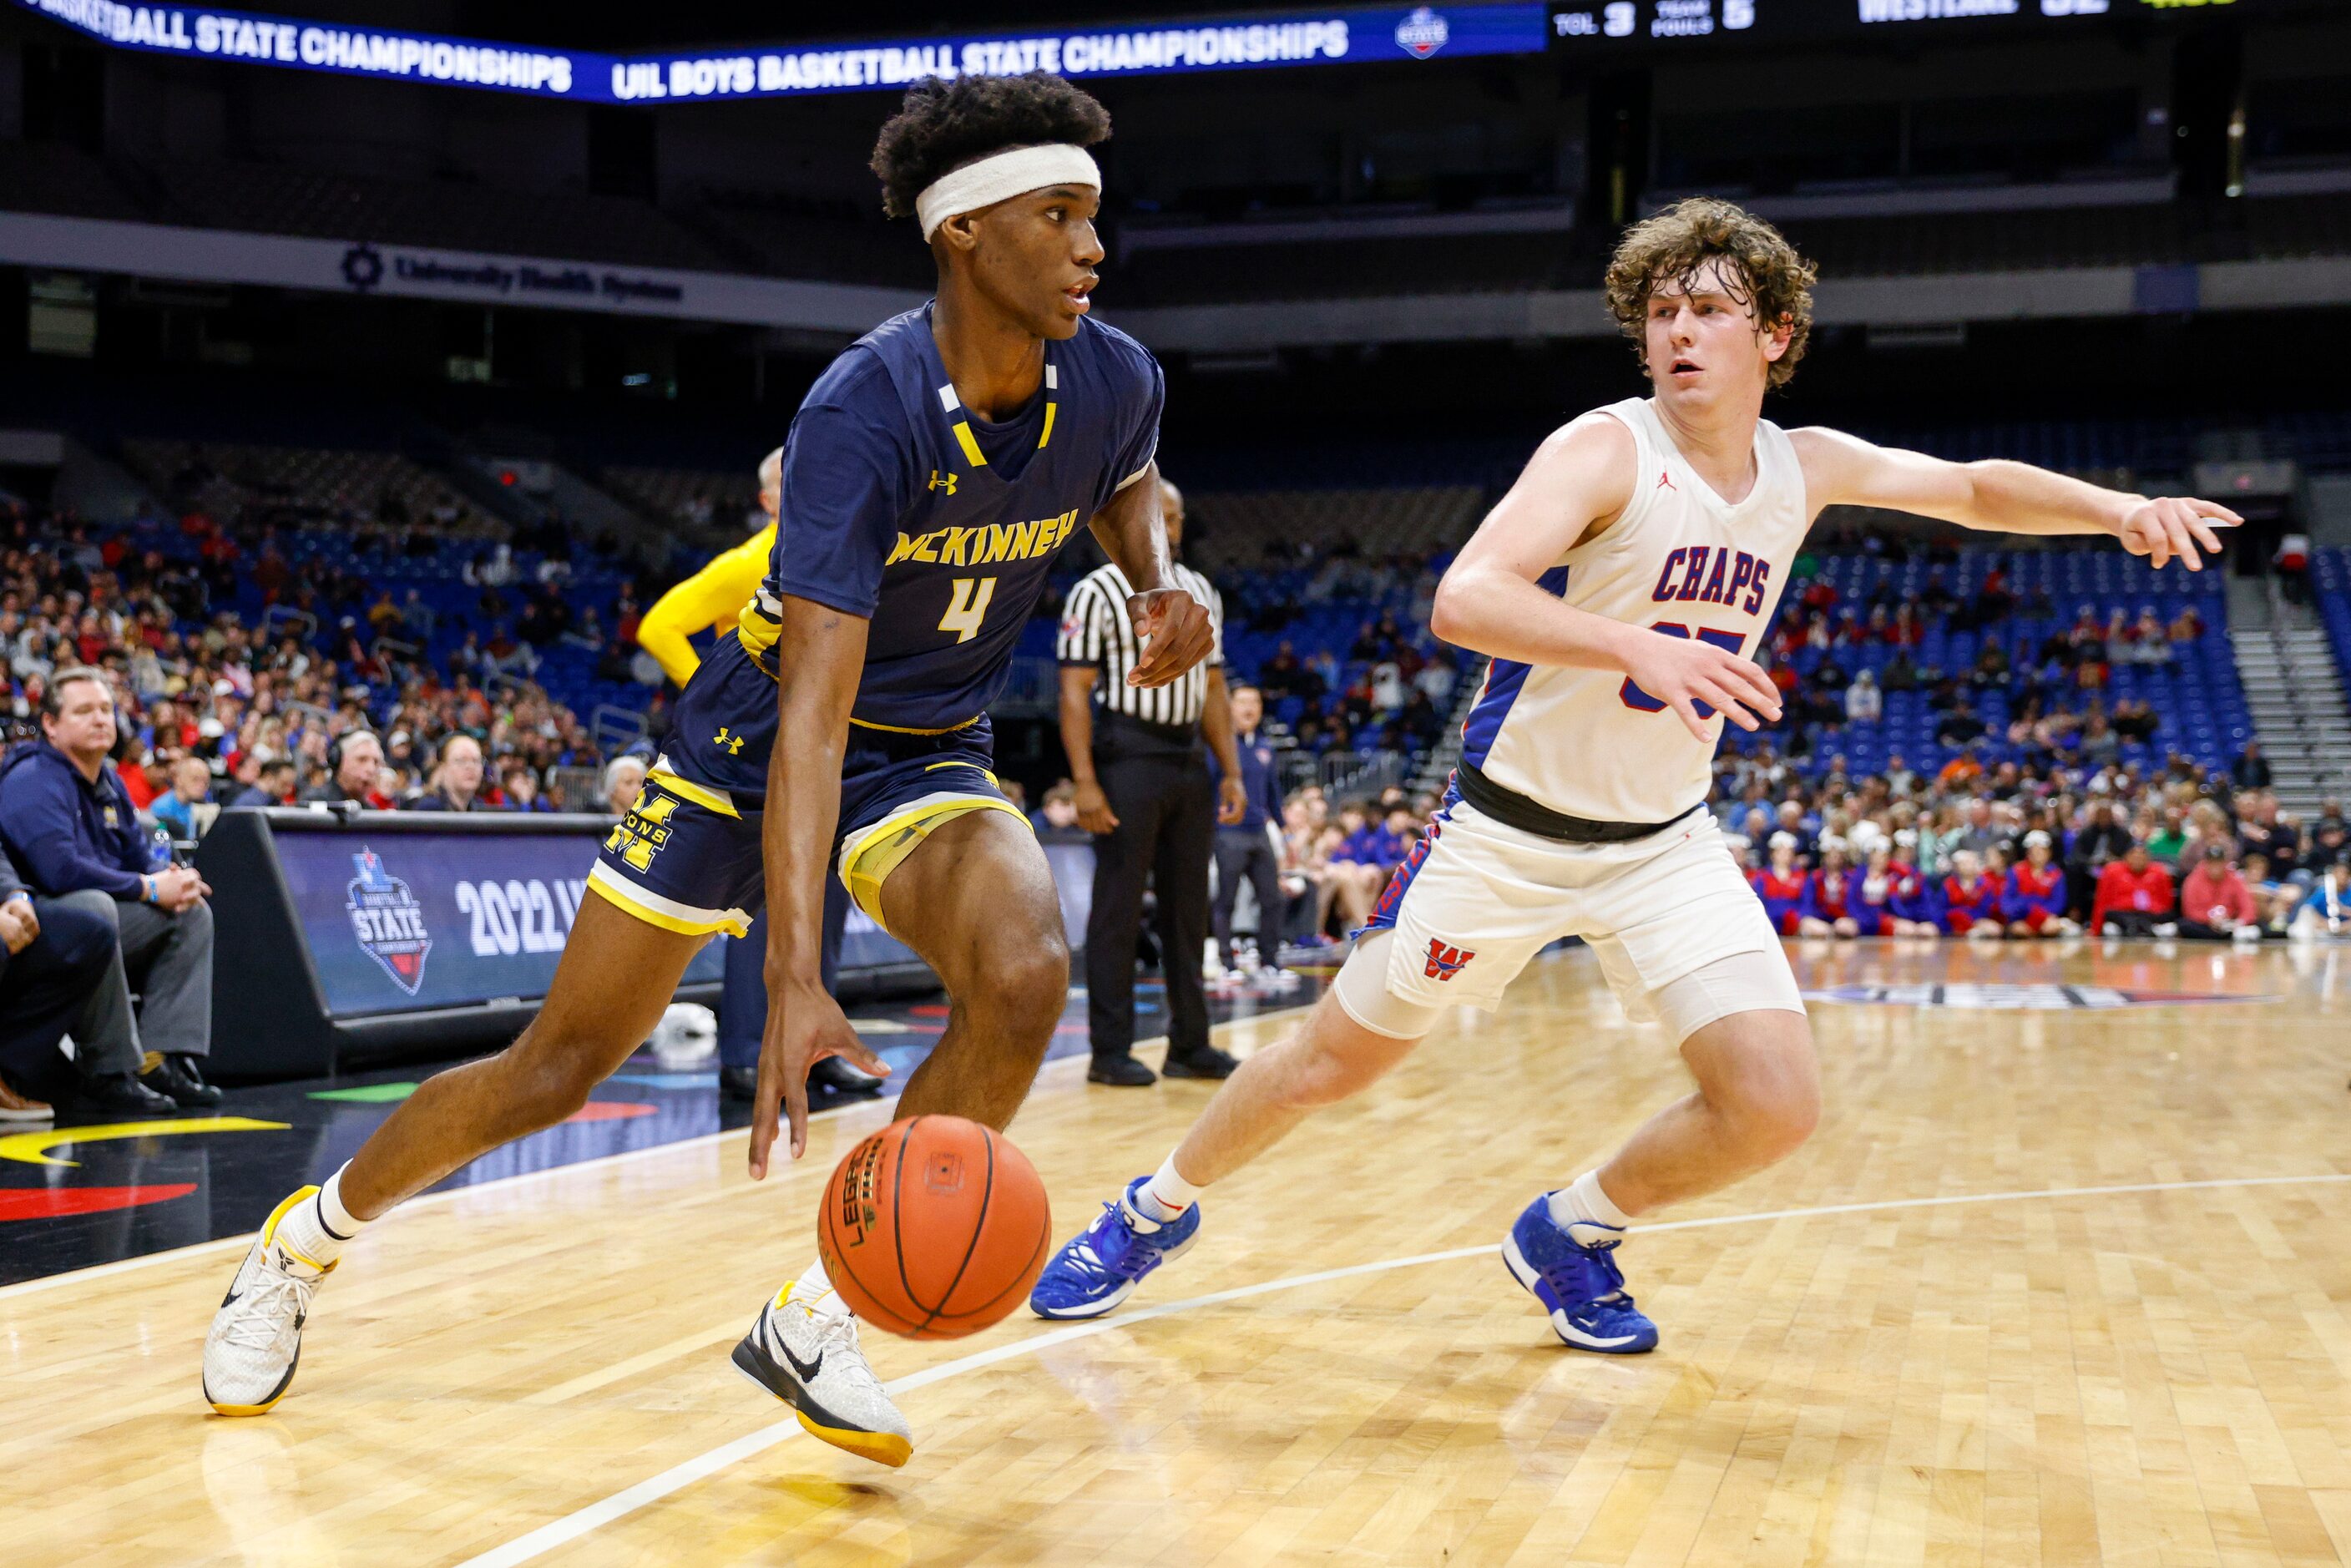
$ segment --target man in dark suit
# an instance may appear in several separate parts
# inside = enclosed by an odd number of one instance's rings
[[[134,1054],[116,1061],[94,1040],[77,1043],[89,1068],[77,1085],[58,1048],[69,1028],[90,1033],[93,1000],[112,965],[117,940],[115,927],[103,917],[57,900],[37,898],[23,882],[4,847],[0,849],[0,1123],[46,1120],[53,1110],[39,1095],[61,1095],[74,1110],[167,1114],[178,1109],[169,1099],[136,1082]]]

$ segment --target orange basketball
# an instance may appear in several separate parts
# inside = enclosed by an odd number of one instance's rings
[[[837,1166],[829,1182],[819,1226],[819,1249],[831,1281],[861,1319],[895,1334],[916,1339],[949,1339],[974,1333],[1002,1320],[1022,1302],[1050,1255],[1051,1228],[1048,1195],[1031,1164],[1007,1139],[977,1123],[946,1114],[902,1119],[860,1143]]]

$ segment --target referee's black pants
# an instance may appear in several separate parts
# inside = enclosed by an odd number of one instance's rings
[[[1098,1056],[1128,1054],[1134,1041],[1134,992],[1143,900],[1147,879],[1157,889],[1155,928],[1162,955],[1171,1054],[1181,1057],[1204,1050],[1210,1043],[1202,962],[1208,925],[1208,873],[1215,827],[1215,793],[1197,742],[1181,750],[1125,746],[1097,746],[1096,774],[1119,824],[1112,832],[1093,837],[1096,862],[1084,951],[1092,1050]]]

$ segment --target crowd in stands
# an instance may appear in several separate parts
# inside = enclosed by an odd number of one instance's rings
[[[232,501],[218,517],[194,499],[172,520],[150,514],[103,530],[12,502],[0,503],[0,1122],[43,1119],[58,1104],[80,1113],[151,1117],[219,1103],[203,1071],[211,1034],[212,892],[173,847],[199,837],[217,810],[330,801],[427,811],[619,810],[643,782],[641,757],[605,762],[572,712],[530,679],[544,649],[566,638],[610,661],[626,659],[634,591],[621,584],[610,639],[569,582],[569,540],[559,526],[512,530],[469,516],[418,517],[392,506],[337,518],[332,549],[287,549],[298,518]],[[374,579],[391,561],[441,556],[462,539],[462,591],[473,600],[461,633],[413,589],[398,599]],[[184,491],[224,497],[225,486],[191,473]]]
[[[1775,926],[1785,936],[1960,937],[1989,940],[2100,935],[2257,941],[2264,937],[2341,933],[2351,872],[2351,824],[2333,800],[2306,826],[2279,806],[2256,745],[2247,747],[2231,775],[2215,777],[2181,758],[2151,773],[2111,763],[2095,768],[2001,762],[1987,772],[1964,757],[1930,779],[1896,758],[1887,774],[1854,778],[1839,755],[1818,779],[1805,779],[1769,747],[1721,760],[1716,811]]]
[[[2118,670],[2158,670],[2206,657],[2207,619],[2194,602],[2183,600],[2168,617],[2150,601],[2131,611],[2081,602],[2064,623],[2045,584],[2020,593],[1996,559],[1969,592],[1954,590],[1949,570],[1961,559],[1954,549],[1929,549],[1924,587],[1898,592],[1885,577],[1860,603],[1844,601],[1825,575],[1798,578],[1767,641],[1772,679],[1782,694],[1783,712],[1770,738],[1790,758],[1809,759],[1819,743],[1834,747],[1844,727],[1874,727],[1886,716],[1888,696],[1918,693],[1934,718],[1928,729],[1937,746],[2046,764],[2105,766],[2156,741],[2161,720],[2147,696],[2116,692]],[[1962,666],[1949,669],[1926,652],[1930,641],[1970,651]],[[1990,695],[2001,713],[1989,717],[1979,709]]]
[[[1426,628],[1444,560],[1417,554],[1368,555],[1343,538],[1322,549],[1277,539],[1265,541],[1261,562],[1247,568],[1229,566],[1211,575],[1227,608],[1226,646],[1228,664],[1260,688],[1277,733],[1308,755],[1388,750],[1413,756],[1437,745],[1453,712],[1462,667],[1458,652],[1436,642]]]
[[[406,553],[414,538],[442,548],[433,519],[353,524],[340,550],[294,557],[275,521],[248,519],[234,527],[195,509],[172,521],[148,516],[104,531],[13,504],[0,509],[0,723],[12,739],[32,739],[44,691],[59,669],[86,665],[104,672],[122,721],[115,763],[135,808],[182,832],[197,822],[197,810],[350,799],[381,810],[599,810],[601,800],[565,800],[559,769],[602,764],[576,716],[530,679],[544,649],[564,638],[624,658],[594,607],[575,608],[565,590],[561,530],[523,541],[540,556],[538,571],[520,581],[512,565],[517,540],[483,535],[465,571],[483,630],[467,629],[444,658],[426,656],[438,617],[412,588],[402,600],[371,582],[370,563]],[[632,616],[634,600],[624,586],[614,617]]]

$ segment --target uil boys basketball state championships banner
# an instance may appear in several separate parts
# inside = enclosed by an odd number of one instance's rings
[[[602,103],[784,97],[893,88],[923,77],[1050,71],[1073,79],[1256,68],[1315,66],[1544,51],[1549,25],[1544,3],[1517,3],[1334,10],[1241,19],[802,46],[778,45],[743,50],[624,56],[500,43],[193,6],[122,4],[118,0],[17,0],[17,5],[117,47],[191,58],[257,64]]]

